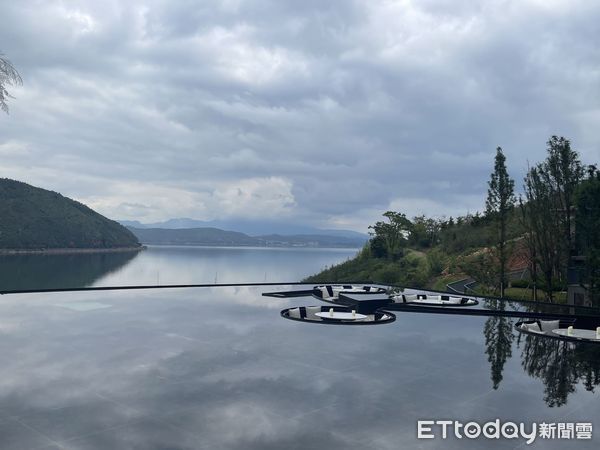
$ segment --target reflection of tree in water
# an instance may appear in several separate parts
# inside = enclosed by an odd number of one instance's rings
[[[139,252],[80,253],[72,254],[31,254],[0,256],[0,290],[38,289],[49,288],[72,288],[89,286],[102,277],[121,268],[137,256]]]
[[[581,381],[586,390],[593,392],[596,386],[600,385],[600,346],[594,344],[576,343],[534,336],[526,335],[522,355],[522,366],[529,375],[542,381],[545,387],[544,392],[544,400],[549,407],[565,405],[569,394],[575,392],[577,383]]]
[[[586,390],[593,392],[596,386],[600,385],[600,346],[588,344],[579,344],[575,346],[575,351],[579,376]]]
[[[512,320],[508,317],[496,316],[487,318],[484,328],[486,351],[491,367],[491,377],[494,389],[497,389],[503,378],[502,374],[506,360],[512,356],[512,343],[514,339]],[[490,300],[486,302],[486,307],[493,310],[504,311],[505,307],[505,303],[501,301]]]
[[[577,377],[574,372],[574,361],[572,348],[573,344],[564,341],[530,336],[525,337],[525,343],[522,354],[522,365],[528,375],[541,379],[545,387],[544,401],[550,406],[560,406],[566,403],[568,395],[575,391],[575,385],[577,381]]]

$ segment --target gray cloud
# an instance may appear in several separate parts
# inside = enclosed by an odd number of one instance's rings
[[[0,118],[2,176],[17,178],[73,196],[112,217],[152,221],[185,215],[201,219],[270,215],[321,226],[342,226],[363,230],[386,208],[399,207],[409,214],[462,214],[482,207],[495,147],[502,144],[518,186],[527,164],[544,158],[544,141],[553,133],[570,137],[586,163],[597,161],[599,138],[593,130],[600,116],[598,26],[600,7],[587,2],[496,1],[479,4],[441,0],[418,2],[354,2],[232,1],[216,2],[38,2],[15,2],[4,6],[0,48],[20,70],[26,84],[14,90],[10,116]]]

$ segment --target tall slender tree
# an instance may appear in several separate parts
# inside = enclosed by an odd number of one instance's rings
[[[560,265],[561,252],[559,242],[561,238],[559,216],[557,212],[557,199],[551,188],[548,174],[543,163],[529,169],[524,181],[524,187],[526,199],[524,214],[526,215],[535,251],[532,256],[536,258],[535,265],[539,264],[540,269],[544,277],[545,284],[546,300],[553,301],[552,285],[557,269]]]
[[[575,199],[575,205],[577,210],[576,221],[576,245],[579,254],[585,256],[585,263],[580,281],[588,290],[588,292],[594,306],[600,306],[600,234],[598,231],[600,224],[600,174],[590,170],[589,177],[578,187]]]
[[[564,278],[569,256],[573,246],[571,219],[574,205],[574,194],[577,187],[584,177],[584,169],[577,152],[571,149],[570,141],[563,137],[552,136],[547,143],[548,156],[544,164],[544,171],[547,175],[547,181],[557,205],[556,216],[559,222],[559,234],[557,242],[561,246],[557,249],[560,255],[557,270],[557,275]]]
[[[509,218],[509,214],[515,202],[514,191],[514,182],[509,176],[506,167],[506,158],[501,147],[497,147],[494,166],[494,171],[491,175],[488,184],[488,194],[486,202],[486,213],[496,222],[495,233],[495,240],[498,253],[499,269],[500,296],[504,297],[506,285],[507,241],[507,227]]]
[[[534,226],[535,226],[533,218],[529,211],[530,205],[524,201],[522,196],[519,197],[518,203],[520,212],[520,222],[524,230],[525,230],[524,241],[526,245],[528,256],[528,267],[532,283],[532,300],[537,301],[538,299],[538,288],[537,284],[538,276],[538,268],[537,249],[534,232]]]
[[[553,301],[553,287],[557,281],[564,285],[570,257],[575,245],[572,233],[572,217],[575,201],[575,192],[584,175],[584,170],[577,153],[571,149],[570,142],[563,137],[552,136],[547,143],[548,156],[544,162],[530,168],[525,179],[524,187],[527,203],[522,206],[529,229],[529,236],[534,246],[532,256],[536,259],[534,266],[538,263],[544,278],[547,299]]]

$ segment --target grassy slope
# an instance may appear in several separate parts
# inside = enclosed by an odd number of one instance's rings
[[[464,271],[470,256],[493,244],[493,225],[483,217],[468,221],[462,221],[446,228],[440,234],[438,244],[431,248],[425,248],[413,244],[412,248],[405,249],[405,256],[395,261],[382,258],[374,258],[368,245],[353,259],[331,267],[306,279],[307,282],[337,281],[370,281],[418,287],[427,287],[438,290],[446,290],[446,284],[470,276]],[[510,219],[508,234],[509,239],[514,239],[524,233],[519,223],[518,211],[514,210]],[[432,261],[437,259],[437,265]]]
[[[514,299],[525,300],[532,300],[532,290],[525,288],[511,288],[506,288],[506,296]],[[553,294],[554,301],[561,303],[566,303],[567,299],[567,293],[563,291],[555,291]],[[542,300],[545,296],[545,292],[542,290],[538,290],[538,299]]]
[[[139,246],[137,238],[128,230],[116,222],[108,219],[82,204],[54,192],[31,186],[25,183],[8,179],[0,179],[0,245],[0,249],[41,249],[64,248],[110,248]]]
[[[353,281],[376,282],[416,286],[423,286],[427,283],[429,270],[427,260],[422,252],[408,250],[401,260],[393,261],[373,257],[367,244],[355,258],[328,268],[317,274],[307,277],[304,281],[309,282],[340,281],[338,282]]]

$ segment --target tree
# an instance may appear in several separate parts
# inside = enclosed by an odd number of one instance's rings
[[[537,258],[537,250],[534,233],[534,227],[533,218],[529,211],[529,204],[524,202],[521,194],[519,197],[519,209],[521,213],[519,217],[521,225],[525,231],[524,237],[528,253],[528,266],[532,283],[532,299],[537,302],[538,298],[537,279],[538,279],[537,272],[538,265]]]
[[[495,240],[498,253],[499,267],[500,297],[504,297],[504,293],[506,284],[506,265],[507,257],[506,253],[507,233],[507,225],[510,211],[515,203],[514,192],[514,182],[509,176],[506,167],[506,160],[501,147],[497,147],[493,172],[488,183],[488,194],[486,202],[486,213],[496,222],[495,233]]]
[[[533,248],[532,256],[537,259],[532,264],[538,263],[544,277],[547,299],[552,301],[552,292],[553,280],[558,280],[564,285],[570,256],[574,246],[571,223],[576,190],[584,175],[584,170],[577,153],[571,149],[569,141],[563,137],[552,136],[547,143],[548,156],[544,162],[530,169],[525,179],[525,191],[527,203],[523,207]]]
[[[480,286],[478,288],[485,294],[491,294],[495,293],[489,287],[494,285],[494,284],[497,279],[497,272],[494,267],[497,263],[497,259],[490,253],[492,252],[484,250],[482,251],[478,251],[466,257],[460,258],[457,260],[456,264],[460,271],[466,273],[478,282]]]
[[[8,113],[7,99],[12,98],[5,86],[13,86],[22,84],[22,79],[21,77],[10,61],[0,54],[0,107],[4,112]]]
[[[579,281],[585,286],[586,284],[591,299],[594,305],[598,306],[600,297],[600,234],[598,230],[600,227],[600,175],[590,170],[588,179],[582,182],[578,188],[575,198],[575,204],[577,212],[576,217],[576,238],[579,254],[585,256],[585,264]]]
[[[552,301],[553,295],[551,285],[556,268],[560,266],[560,252],[557,243],[560,239],[560,225],[556,211],[556,199],[550,186],[549,176],[543,164],[538,164],[537,166],[530,168],[525,178],[524,190],[527,202],[523,205],[524,211],[530,234],[530,238],[535,249],[534,255],[536,259],[534,264],[539,267],[544,276],[547,300]]]
[[[556,214],[560,221],[560,234],[558,242],[560,242],[561,266],[557,275],[564,275],[570,253],[573,248],[571,218],[575,191],[584,176],[584,169],[579,159],[577,152],[572,150],[568,138],[552,136],[547,143],[548,156],[544,164],[544,169],[548,176],[548,183],[557,203],[557,209]]]
[[[404,214],[388,211],[382,215],[387,218],[389,222],[379,221],[374,225],[368,227],[374,231],[369,233],[375,238],[371,241],[381,243],[385,249],[386,256],[391,259],[395,259],[400,256],[401,249],[406,245],[408,236],[410,235],[411,223]]]
[[[439,243],[439,236],[442,226],[442,221],[431,218],[428,218],[424,215],[413,217],[410,238],[411,244],[420,247],[426,248],[433,247]]]

